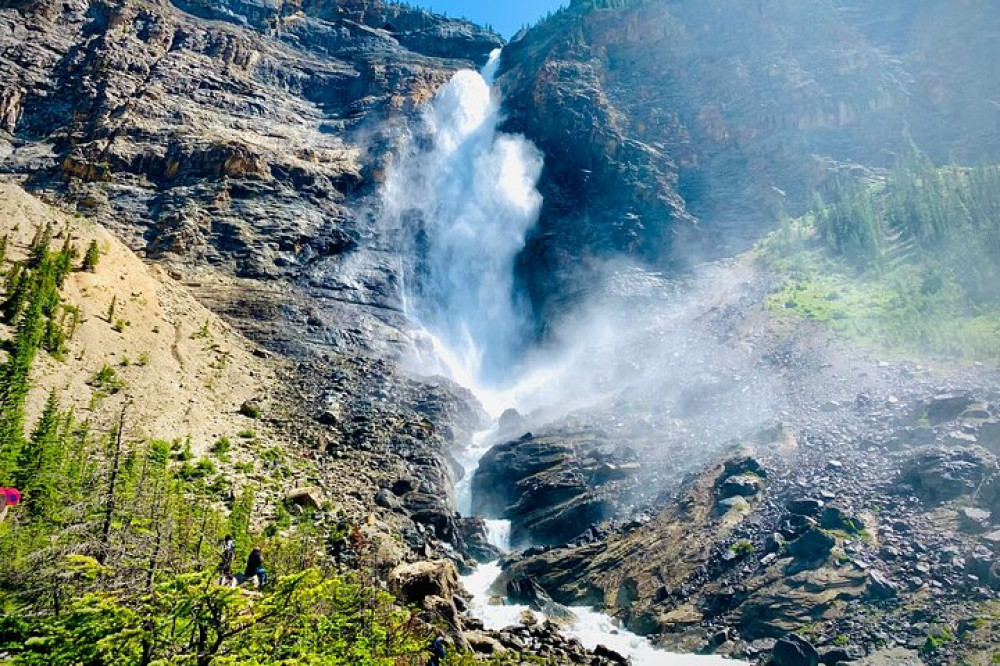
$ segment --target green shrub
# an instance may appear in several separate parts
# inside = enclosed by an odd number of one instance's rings
[[[82,266],[82,270],[93,272],[96,268],[99,262],[101,254],[99,247],[96,240],[91,240],[88,246],[83,259]]]

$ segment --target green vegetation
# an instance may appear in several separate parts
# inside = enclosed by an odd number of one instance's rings
[[[239,411],[241,415],[251,419],[260,419],[262,412],[260,406],[253,402],[247,401],[242,404]]]
[[[24,407],[29,388],[29,370],[40,348],[58,355],[63,352],[65,343],[70,336],[66,328],[66,310],[61,307],[59,292],[68,273],[73,251],[67,230],[67,241],[59,252],[49,251],[53,230],[47,226],[37,231],[26,261],[14,265],[7,273],[4,298],[0,311],[4,322],[15,327],[14,338],[6,343],[8,354],[0,369],[0,482],[10,482],[17,474],[17,463],[24,441]],[[71,318],[71,326],[75,330],[75,318]]]
[[[74,253],[68,238],[61,251],[50,253],[51,227],[38,231],[27,260],[8,270],[1,314],[15,329],[0,371],[0,484],[21,488],[23,503],[9,510],[0,528],[0,648],[4,663],[35,666],[118,665],[233,666],[237,664],[294,664],[380,666],[425,662],[431,628],[380,588],[377,580],[374,548],[358,528],[349,528],[354,569],[344,571],[325,555],[326,535],[308,512],[297,518],[279,504],[272,513],[252,486],[234,487],[211,459],[201,458],[194,464],[190,438],[169,442],[131,437],[127,397],[115,427],[102,432],[63,408],[54,389],[28,435],[24,407],[30,390],[29,372],[54,320],[62,331],[73,311],[60,305],[59,292]],[[255,546],[261,546],[271,583],[259,590],[222,585],[217,567],[221,537],[232,533],[241,559]],[[96,394],[121,393],[126,386],[107,362],[89,380]],[[456,655],[447,664],[481,664],[468,655]],[[275,447],[262,457],[279,461],[284,453]],[[232,445],[223,437],[213,447],[218,453]]]
[[[925,642],[921,650],[925,653],[933,653],[945,645],[955,640],[955,638],[950,628],[946,626],[941,626],[928,631]]]
[[[837,331],[887,351],[912,352],[958,359],[1000,361],[1000,167],[936,169],[917,153],[907,163],[897,167],[887,181],[837,187],[829,204],[817,196],[813,211],[798,220],[783,220],[779,229],[763,243],[760,254],[765,263],[787,276],[785,284],[769,298],[769,308],[824,323]]]
[[[106,363],[88,380],[88,384],[99,391],[105,394],[115,394],[125,387],[124,381],[119,378],[115,369]]]
[[[88,246],[83,259],[82,266],[83,270],[92,272],[95,271],[100,259],[101,253],[96,240],[91,240]]]

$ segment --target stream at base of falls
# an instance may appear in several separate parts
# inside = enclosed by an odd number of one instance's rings
[[[577,639],[587,648],[592,650],[602,645],[630,659],[633,666],[738,666],[745,663],[716,656],[685,655],[670,653],[655,649],[648,640],[617,625],[613,617],[586,607],[568,607],[576,620],[562,631],[563,635]],[[469,606],[469,614],[483,622],[486,629],[498,630],[522,624],[522,613],[533,610],[529,606],[497,602],[497,598],[503,599],[504,595],[493,591],[492,587],[502,573],[500,561],[481,564],[471,573],[460,580],[473,598]],[[459,461],[467,472],[455,489],[458,511],[464,515],[471,515],[471,482],[480,460],[493,443],[494,429],[476,434]],[[486,520],[487,535],[490,543],[504,552],[510,552],[510,520]],[[536,617],[544,618],[544,614],[532,611]]]

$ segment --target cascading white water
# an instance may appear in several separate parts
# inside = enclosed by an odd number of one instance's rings
[[[415,241],[414,253],[420,258],[415,282],[403,293],[406,314],[421,325],[436,358],[423,360],[426,370],[441,372],[474,391],[494,417],[520,395],[530,395],[551,380],[559,368],[544,368],[511,382],[514,356],[525,331],[525,313],[514,292],[513,265],[525,242],[525,234],[536,222],[542,199],[535,188],[542,169],[542,156],[527,139],[498,132],[500,105],[490,86],[500,58],[496,51],[482,74],[467,70],[456,73],[424,111],[424,137],[413,139],[390,170],[383,191],[383,227],[407,234]],[[724,661],[713,657],[686,657],[657,651],[644,639],[614,626],[611,618],[587,608],[573,608],[578,621],[568,632],[590,648],[602,643],[631,658],[636,666],[671,664],[712,664]],[[492,629],[518,623],[523,606],[490,604],[491,587],[502,571],[498,563],[483,565],[462,581],[474,597],[470,610]],[[480,459],[490,446],[489,431],[476,436],[460,460],[468,474],[456,487],[458,510],[467,515],[471,509],[471,479]],[[487,521],[488,540],[505,553],[509,548],[510,522]]]
[[[407,313],[436,338],[435,351],[454,380],[472,387],[498,381],[509,369],[524,332],[526,314],[514,292],[512,263],[524,246],[526,233],[536,222],[542,198],[535,188],[543,164],[539,151],[525,138],[497,132],[501,107],[490,86],[500,52],[495,52],[483,74],[468,70],[459,71],[424,110],[422,134],[410,142],[389,171],[384,188],[383,218],[388,228],[402,229],[414,236],[419,261],[417,275],[406,295]]]

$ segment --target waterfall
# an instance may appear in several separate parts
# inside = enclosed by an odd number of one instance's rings
[[[469,70],[458,71],[425,108],[419,128],[388,171],[383,193],[383,221],[387,228],[400,230],[413,241],[418,264],[403,297],[408,316],[425,329],[444,372],[468,387],[497,384],[509,375],[527,326],[527,309],[514,291],[513,269],[516,257],[524,246],[526,233],[537,220],[542,199],[535,187],[542,168],[542,155],[527,139],[498,132],[501,117],[499,99],[490,86],[500,57],[497,50],[482,73]]]
[[[535,368],[519,377],[514,363],[527,326],[527,311],[514,290],[514,262],[538,216],[542,199],[535,187],[542,170],[542,155],[527,139],[498,132],[501,117],[499,99],[491,87],[500,54],[496,51],[482,73],[460,70],[423,111],[421,123],[388,172],[383,191],[383,228],[412,241],[416,266],[402,293],[406,315],[421,326],[433,358],[421,358],[422,370],[443,373],[472,390],[494,416],[517,399],[553,381],[560,368]],[[573,608],[578,621],[568,632],[589,647],[612,645],[640,666],[659,664],[729,664],[714,657],[682,657],[657,651],[644,639],[615,626],[610,618],[589,608]],[[470,610],[489,627],[498,629],[519,622],[524,606],[491,604],[492,585],[502,571],[499,562],[482,565],[462,581],[473,597]],[[460,513],[471,509],[471,477],[495,432],[479,433],[460,457],[467,474],[455,489]],[[488,540],[504,552],[509,547],[510,521],[487,521]]]

